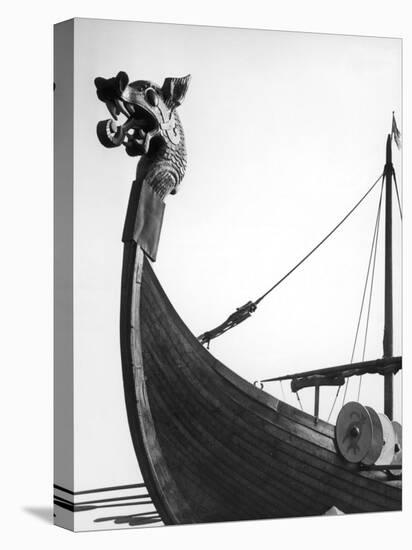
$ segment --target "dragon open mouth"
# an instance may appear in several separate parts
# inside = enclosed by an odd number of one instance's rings
[[[124,144],[127,153],[131,156],[136,156],[141,154],[147,152],[151,138],[159,132],[160,125],[155,115],[147,108],[143,105],[128,102],[121,99],[113,99],[105,102],[112,118],[98,122],[97,132],[100,142],[107,147],[117,147]],[[125,121],[119,124],[119,117],[125,117]]]
[[[181,136],[174,112],[184,99],[190,77],[190,75],[180,78],[165,78],[162,88],[150,81],[140,79],[129,84],[128,74],[121,70],[115,77],[108,78],[98,77],[94,81],[98,98],[104,102],[110,113],[112,118],[100,121],[97,127],[98,138],[105,147],[117,147],[124,145],[127,153],[132,156],[143,156],[154,150],[162,143],[167,143],[176,145],[180,142]],[[119,124],[119,117],[126,117],[123,122]],[[152,142],[153,137],[157,138]]]

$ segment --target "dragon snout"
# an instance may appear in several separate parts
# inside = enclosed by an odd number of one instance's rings
[[[124,71],[120,71],[116,76],[108,79],[101,77],[97,77],[94,81],[96,88],[96,92],[99,99],[104,102],[120,99],[121,95],[128,84],[129,80],[128,76]]]
[[[183,101],[190,78],[189,75],[182,78],[166,78],[162,87],[150,81],[138,80],[129,84],[128,74],[121,70],[115,77],[108,78],[98,77],[94,80],[97,96],[106,106],[113,119],[99,121],[97,128],[97,135],[102,145],[113,148],[124,144],[127,153],[132,156],[147,154],[151,145],[151,140],[156,136],[161,138],[154,141],[153,147],[157,147],[161,141],[177,145],[181,138],[178,128],[174,111]],[[118,119],[121,114],[127,119],[120,125]]]
[[[147,152],[152,134],[147,127],[150,123],[145,119],[147,114],[138,110],[137,106],[132,104],[121,96],[129,84],[129,78],[125,72],[121,71],[115,77],[109,78],[97,77],[94,82],[96,87],[96,92],[99,99],[104,102],[112,118],[100,121],[97,126],[97,135],[100,142],[103,146],[111,148],[125,145],[127,153],[132,156],[136,156]],[[122,124],[117,123],[119,115],[124,115],[127,120]]]

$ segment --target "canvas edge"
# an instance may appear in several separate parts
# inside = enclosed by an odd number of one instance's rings
[[[74,127],[73,123],[74,87],[74,19],[54,25],[54,209],[54,484],[74,492],[74,462],[73,345],[73,166],[73,149]],[[54,524],[69,530],[74,530],[74,513],[57,506],[54,499]]]

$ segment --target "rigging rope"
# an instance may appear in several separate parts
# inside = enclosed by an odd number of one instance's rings
[[[368,308],[363,346],[362,361],[364,361],[365,357],[367,338],[369,326],[370,313],[374,281],[376,261],[377,251],[377,247],[379,235],[380,217],[380,208],[381,204],[379,204],[377,223],[377,227],[375,243],[374,248],[374,253],[372,269],[370,288],[368,303]]]
[[[379,236],[380,218],[382,197],[383,185],[382,183],[381,195],[379,203],[376,224],[376,228],[375,241],[372,247],[372,249],[374,245],[372,270],[369,295],[367,315],[365,328],[365,332],[363,346],[362,357],[362,361],[364,361],[365,357],[366,348],[369,325],[371,306],[373,290],[375,274],[376,261],[378,242]],[[359,402],[363,376],[361,375],[359,380],[357,401]]]
[[[393,170],[392,174],[393,174],[397,199],[400,215],[401,220],[403,220],[403,216],[401,204],[398,187],[397,183],[396,174],[394,170]]]
[[[358,390],[357,400],[359,403],[360,399],[360,395],[362,382],[363,375],[361,375],[359,379]]]
[[[254,303],[256,305],[261,301],[278,286],[301,265],[323,244],[334,234],[339,227],[343,224],[370,193],[374,189],[377,184],[383,177],[383,172],[373,184],[369,189],[355,205],[327,235],[305,256],[288,272],[268,290],[257,299]]]
[[[209,344],[212,339],[216,338],[225,332],[236,326],[251,316],[256,309],[258,304],[265,298],[286,279],[314,253],[320,246],[326,242],[351,215],[355,211],[371,192],[382,178],[384,174],[382,173],[362,197],[327,235],[313,248],[292,268],[280,279],[276,283],[260,296],[254,302],[250,301],[238,308],[223,323],[212,329],[201,334],[197,339],[203,344]]]
[[[366,326],[362,360],[364,360],[369,321],[370,307],[372,293],[373,281],[375,269],[377,245],[380,218],[381,204],[383,186],[382,184],[381,194],[378,209],[377,217],[370,255],[367,275],[365,283],[364,292],[362,302],[355,339],[354,347],[352,353],[351,362],[352,364],[360,322],[363,310],[364,300],[367,286],[370,267],[370,263],[372,256],[372,252],[374,257],[373,262],[371,288],[368,302],[368,312]],[[342,406],[345,404],[350,378],[348,377],[346,381],[344,395],[343,394]],[[360,377],[358,388],[358,395],[357,400],[359,401],[363,374]],[[332,409],[333,411],[334,404],[333,403]]]
[[[350,363],[353,362],[359,333],[363,310],[367,289],[369,278],[370,269],[372,261],[377,234],[379,223],[380,214],[382,201],[383,189],[383,181],[382,183],[381,190],[378,207],[377,213],[371,246],[369,257],[366,277],[363,292],[357,325]]]
[[[345,403],[346,396],[348,388],[350,378],[348,377],[346,380],[345,389],[342,402],[342,408]]]
[[[328,423],[330,419],[336,403],[338,397],[342,386],[338,386],[338,387],[332,406],[329,414],[328,416],[327,421]]]
[[[298,402],[302,411],[304,410],[300,399],[299,393],[300,392],[296,391],[296,394]]]

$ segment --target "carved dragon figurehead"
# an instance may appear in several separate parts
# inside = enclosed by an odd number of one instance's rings
[[[105,147],[117,147],[123,145],[130,156],[141,156],[137,171],[137,178],[145,181],[162,200],[168,193],[175,194],[185,172],[186,164],[186,153],[183,129],[176,108],[183,102],[189,83],[190,75],[180,78],[166,78],[161,88],[151,81],[141,80],[130,83],[126,72],[119,72],[116,77],[107,79],[100,77],[95,79],[98,98],[105,103],[113,118],[101,121],[97,124],[97,134],[100,141]],[[125,116],[124,123],[119,123],[119,117]]]

